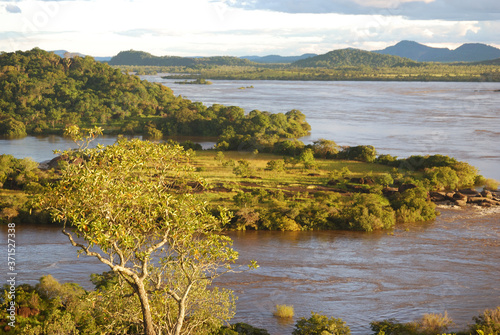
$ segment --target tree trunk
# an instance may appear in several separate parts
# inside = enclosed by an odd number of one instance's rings
[[[175,326],[174,335],[180,335],[181,333],[182,328],[185,316],[186,307],[185,304],[185,299],[182,299],[178,304],[179,312],[178,310],[177,322]]]
[[[144,329],[144,335],[157,335],[153,327],[153,322],[149,303],[149,299],[143,283],[142,281],[136,281],[136,286],[135,288],[138,294],[140,300],[143,317]]]

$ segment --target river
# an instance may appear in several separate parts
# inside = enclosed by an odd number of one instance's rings
[[[259,262],[261,268],[243,275],[230,275],[219,283],[233,289],[239,297],[235,321],[242,321],[267,329],[273,334],[290,334],[294,323],[282,324],[272,317],[275,304],[292,304],[297,317],[306,316],[313,311],[340,318],[347,322],[354,334],[369,334],[369,322],[389,318],[405,321],[417,319],[425,313],[442,313],[446,310],[456,323],[455,328],[462,328],[485,309],[500,306],[500,213],[479,211],[469,208],[462,210],[443,209],[441,216],[431,223],[400,226],[392,232],[260,232],[228,233],[232,238],[244,264],[253,258]],[[379,152],[405,157],[412,154],[438,153],[452,156],[478,167],[484,176],[500,180],[500,153],[498,147],[500,136],[500,96],[498,83],[342,82],[214,81],[214,85],[177,85],[158,76],[144,76],[147,80],[162,82],[173,88],[175,93],[209,105],[216,103],[241,106],[248,112],[255,109],[277,112],[299,109],[305,114],[312,127],[311,135],[303,140],[311,142],[320,138],[334,139],[340,145],[372,144]],[[56,227],[19,225],[16,229],[18,281],[34,284],[41,275],[51,274],[63,282],[77,282],[90,289],[89,274],[107,270],[104,266],[84,256],[77,259],[77,254]],[[67,149],[72,144],[63,138],[52,136],[40,138],[32,137],[16,140],[0,140],[0,152],[42,161],[53,158],[52,149]],[[112,143],[115,138],[104,138],[99,141],[104,144]],[[6,226],[1,226],[2,241],[6,240]]]

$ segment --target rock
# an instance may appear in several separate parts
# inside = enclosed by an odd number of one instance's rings
[[[375,183],[375,181],[371,178],[364,178],[364,180],[365,184],[370,185],[374,185]]]
[[[387,187],[383,188],[382,192],[384,195],[385,196],[391,196],[399,192],[399,190],[398,188],[390,187]]]
[[[333,180],[329,180],[327,183],[327,185],[332,186],[333,186],[337,185],[339,181],[335,180],[331,179]]]
[[[444,192],[430,192],[429,194],[431,201],[436,202],[441,202],[446,200],[446,193]]]
[[[468,196],[479,196],[480,194],[479,192],[474,189],[470,188],[466,189],[460,189],[459,192]]]
[[[463,200],[465,199],[455,199],[454,202],[457,206],[463,207],[467,205],[467,199]]]
[[[309,173],[308,176],[313,176],[316,177],[321,175],[318,173]]]
[[[455,193],[456,192],[449,192],[445,193],[445,195],[446,199],[453,201],[456,199],[454,197]]]
[[[359,184],[363,184],[365,183],[364,178],[351,178],[350,181],[352,183]]]
[[[405,192],[405,191],[410,189],[417,188],[417,185],[413,184],[404,184],[400,186],[399,187],[398,191],[401,193]]]
[[[481,193],[482,196],[486,198],[491,199],[493,198],[493,196],[492,192],[489,191],[485,189],[485,191],[484,189]]]
[[[453,199],[456,200],[463,200],[467,201],[468,197],[465,195],[459,192],[455,192],[453,195]]]

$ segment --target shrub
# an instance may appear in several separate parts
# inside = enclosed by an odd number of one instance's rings
[[[444,314],[434,314],[436,313],[425,314],[422,318],[418,323],[418,326],[420,333],[429,335],[440,334],[446,331],[451,324],[453,324],[452,319],[448,317],[446,310]]]
[[[313,149],[307,148],[300,154],[299,159],[298,157],[299,162],[303,164],[305,169],[309,169],[314,167],[316,164],[314,157]]]
[[[290,305],[276,305],[276,309],[273,313],[274,316],[280,318],[292,318],[294,315],[294,307]]]
[[[311,317],[307,319],[304,317],[300,319],[296,322],[295,327],[292,334],[295,335],[350,335],[350,328],[339,318],[328,317],[311,311]]]
[[[394,211],[390,206],[389,201],[383,197],[375,194],[358,194],[353,196],[352,203],[347,204],[341,212],[340,217],[343,222],[342,227],[352,230],[371,231],[378,229],[387,229],[392,228],[395,224],[395,215]]]
[[[234,174],[242,177],[246,177],[250,176],[253,172],[253,170],[250,166],[250,164],[248,161],[244,160],[239,160],[238,163],[238,165],[233,168],[233,172]]]
[[[424,177],[429,180],[431,186],[435,189],[455,189],[459,186],[460,182],[459,178],[455,170],[449,167],[445,166],[446,167],[436,167],[425,170]]]
[[[470,331],[479,333],[480,330],[485,334],[500,334],[500,306],[495,309],[491,310],[485,310],[483,314],[479,316],[473,318],[475,324],[470,327]]]
[[[285,162],[283,159],[280,159],[276,160],[272,160],[267,162],[266,169],[267,170],[279,172],[281,172],[285,170]]]
[[[402,323],[396,322],[393,318],[388,320],[378,321],[374,321],[370,323],[371,328],[374,334],[387,335],[418,335],[418,325],[416,322]]]
[[[496,180],[492,179],[486,179],[484,182],[484,187],[488,190],[498,190],[499,184],[500,186],[500,182]]]
[[[337,156],[343,159],[353,160],[365,162],[374,162],[377,156],[376,150],[373,146],[367,145],[361,145],[359,146],[351,147],[347,147],[342,150]]]
[[[427,191],[421,186],[416,188],[410,189],[398,194],[392,199],[391,204],[396,213],[397,221],[402,223],[426,221],[434,219],[436,215],[435,209],[436,205],[427,199]]]
[[[312,148],[314,152],[314,156],[320,158],[331,158],[335,156],[339,151],[339,147],[334,141],[330,140],[323,139],[319,139],[319,140],[313,142]]]

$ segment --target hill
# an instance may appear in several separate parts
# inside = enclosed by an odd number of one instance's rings
[[[138,77],[126,75],[104,63],[100,63],[89,57],[62,58],[55,54],[37,48],[26,52],[6,53],[0,55],[0,96],[0,134],[16,136],[35,134],[60,133],[65,126],[73,124],[89,126],[98,125],[110,129],[129,120],[146,116],[167,113],[172,102],[179,103],[171,90],[163,86],[139,80]]]
[[[317,56],[297,61],[291,64],[293,65],[291,66],[316,68],[320,67],[325,68],[352,67],[368,66],[369,67],[388,67],[411,66],[415,66],[419,64],[414,61],[397,56],[383,55],[377,53],[350,48],[347,49],[335,50],[322,55]]]
[[[67,57],[72,58],[76,56],[80,57],[84,57],[88,56],[77,52],[70,52],[66,50],[52,50],[54,51],[49,51],[63,58]],[[105,62],[109,61],[112,57],[96,57],[92,56],[95,60],[101,62]]]
[[[256,56],[244,56],[239,58],[241,58],[249,60],[253,62],[259,63],[263,63],[270,64],[268,63],[285,64],[292,63],[299,60],[317,56],[317,54],[307,53],[309,54],[304,54],[300,56],[282,56],[278,55]]]
[[[306,136],[311,129],[302,112],[295,110],[284,113],[271,114],[266,112],[255,111],[245,114],[244,110],[236,106],[215,105],[207,107],[201,103],[174,96],[172,90],[158,83],[152,83],[135,76],[127,75],[107,64],[98,62],[91,57],[60,58],[56,54],[37,49],[25,52],[7,53],[0,54],[0,127],[0,136],[21,137],[32,134],[62,133],[63,129],[70,125],[85,127],[101,126],[107,133],[118,134],[141,134],[149,138],[159,138],[178,135],[222,137],[224,142],[220,145],[229,149],[241,148],[250,143],[260,149],[264,143],[269,146],[281,139],[296,138]]]
[[[451,50],[447,48],[434,48],[412,41],[402,41],[394,45],[381,50],[374,51],[374,52],[386,55],[390,55],[408,58],[417,61],[442,62],[476,62],[498,58],[500,57],[500,49],[480,43],[474,43],[464,44],[455,50]]]
[[[190,57],[168,56],[155,56],[149,53],[140,51],[128,50],[130,51],[123,51],[110,59],[109,64],[112,65],[121,65],[144,66],[182,66],[186,67],[222,65],[235,66],[245,66],[254,65],[256,64],[246,59],[242,59],[237,57],[227,56],[201,57]]]

